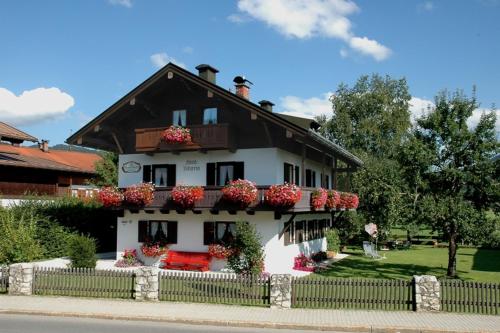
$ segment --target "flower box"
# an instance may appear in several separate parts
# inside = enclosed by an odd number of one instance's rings
[[[345,192],[340,194],[339,207],[339,208],[350,209],[355,209],[358,207],[359,203],[359,199],[357,195],[352,193],[345,193]]]
[[[329,190],[327,193],[326,207],[329,209],[334,209],[340,206],[340,193],[337,191],[333,190]]]
[[[208,247],[208,252],[211,257],[218,259],[227,259],[232,253],[231,249],[221,244],[210,244]]]
[[[164,131],[162,132],[161,137],[162,141],[168,144],[183,144],[190,143],[192,140],[190,130],[187,128],[172,125]]]
[[[314,210],[318,210],[324,208],[327,201],[328,195],[328,191],[322,188],[320,188],[315,190],[311,193],[311,205],[313,209]]]
[[[124,199],[125,203],[130,205],[137,206],[144,206],[148,205],[153,202],[154,196],[154,185],[147,183],[140,183],[142,184],[133,185],[127,188],[124,193]]]
[[[179,185],[174,187],[171,194],[172,195],[172,199],[175,203],[183,208],[192,208],[197,201],[202,200],[204,196],[204,192],[203,188],[198,186],[193,186]]]
[[[255,184],[249,180],[239,179],[231,182],[222,189],[223,197],[224,200],[237,204],[238,204],[242,207],[246,207],[248,206],[257,199],[257,194],[258,192]]]
[[[98,192],[98,201],[102,203],[104,207],[117,207],[121,205],[123,201],[124,197],[123,193],[117,188],[115,187],[102,187]]]
[[[281,208],[288,208],[293,207],[296,203],[300,201],[302,194],[301,189],[296,185],[286,183],[282,185],[273,185],[266,191],[265,196],[265,202],[271,206]]]

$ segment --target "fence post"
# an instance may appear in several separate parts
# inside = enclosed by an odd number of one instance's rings
[[[32,295],[33,273],[33,264],[27,263],[20,263],[16,264],[9,265],[9,286],[8,291],[9,295],[26,295],[24,296]]]
[[[286,309],[291,308],[291,302],[292,280],[292,276],[289,274],[272,274],[270,280],[270,304],[271,308],[278,309]]]
[[[149,301],[159,301],[159,269],[154,267],[142,267],[135,270],[136,277],[135,279],[134,298],[140,301],[144,300]]]
[[[415,275],[414,277],[414,297],[415,311],[440,311],[441,305],[441,301],[440,284],[435,276],[427,275],[423,275],[419,276]]]

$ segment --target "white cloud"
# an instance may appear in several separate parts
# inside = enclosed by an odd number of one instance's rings
[[[64,115],[70,108],[74,106],[74,101],[73,97],[57,88],[38,88],[28,91],[24,91],[18,96],[4,88],[0,88],[0,121],[4,121],[14,126],[27,125],[58,117]]]
[[[132,0],[108,0],[109,3],[113,5],[117,5],[129,8],[133,7],[132,6]]]
[[[435,6],[433,2],[431,1],[426,1],[417,5],[417,7],[419,11],[425,11],[430,12],[434,10],[435,8]]]
[[[328,92],[323,94],[319,97],[303,98],[295,96],[285,96],[280,99],[280,113],[300,117],[308,118],[313,119],[317,116],[324,115],[330,115],[332,112],[332,104],[330,98],[334,93]]]
[[[363,37],[356,37],[352,30],[352,24],[348,17],[359,11],[359,7],[351,0],[238,0],[238,10],[256,19],[264,22],[287,37],[305,39],[317,36],[324,36],[343,40],[353,49],[363,54],[371,56],[380,61],[385,59],[391,54],[390,49],[376,41]],[[240,16],[233,16],[228,17],[231,21],[241,23]]]
[[[242,16],[237,14],[230,14],[232,15],[227,16],[227,20],[234,23],[243,23],[248,21],[248,18]]]
[[[170,62],[171,62],[183,68],[187,66],[183,63],[178,61],[174,58],[170,56],[167,53],[163,52],[161,53],[157,53],[150,56],[150,59],[153,65],[158,68],[161,68]]]

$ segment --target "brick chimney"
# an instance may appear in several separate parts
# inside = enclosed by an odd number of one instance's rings
[[[215,68],[207,64],[201,64],[196,67],[198,71],[198,76],[210,82],[215,84],[216,82],[216,75],[219,71]]]
[[[49,150],[49,141],[47,140],[42,140],[39,144],[39,148],[44,152],[48,152]]]
[[[250,99],[249,96],[250,85],[252,85],[252,83],[243,76],[237,76],[232,80],[235,84],[236,94],[239,96],[244,98],[248,100]]]
[[[259,105],[264,109],[267,111],[272,112],[273,110],[274,103],[271,102],[267,100],[261,100],[260,102],[259,100]]]

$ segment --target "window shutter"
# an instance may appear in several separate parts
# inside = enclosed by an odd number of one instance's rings
[[[292,222],[285,222],[284,225],[284,245],[286,246],[292,244],[291,237],[292,232],[291,230],[292,226]]]
[[[167,226],[167,243],[170,244],[177,244],[178,222],[176,221],[168,221]]]
[[[244,179],[244,162],[234,162],[234,176],[233,174],[234,179],[232,180],[243,179]]]
[[[146,220],[141,220],[139,221],[138,222],[138,242],[145,242],[148,236],[148,221]]]
[[[311,172],[312,183],[312,187],[316,187],[316,172],[314,171]]]
[[[290,164],[286,163],[284,163],[284,183],[291,183],[290,177],[290,173],[289,168],[290,168]]]
[[[310,169],[306,169],[306,187],[310,187],[312,186],[311,175],[311,171]]]
[[[143,182],[147,183],[151,182],[151,165],[143,165]]]
[[[300,168],[299,166],[295,166],[295,179],[294,184],[299,185],[300,185]]]
[[[215,239],[215,223],[213,222],[204,222],[204,245],[208,245],[214,243]]]
[[[209,186],[215,186],[216,184],[215,174],[216,172],[216,164],[214,163],[207,163],[206,172],[206,185]]]
[[[174,164],[170,164],[172,165],[167,165],[167,186],[175,186],[176,184],[176,165]]]

